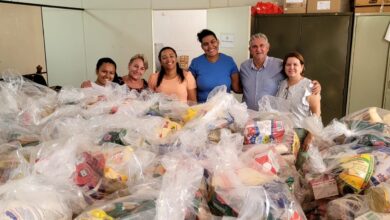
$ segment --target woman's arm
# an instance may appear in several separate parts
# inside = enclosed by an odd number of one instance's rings
[[[187,81],[187,101],[191,104],[197,103],[197,92],[196,88],[197,88],[195,79],[192,73],[188,71],[185,72],[185,77]]]
[[[239,73],[233,73],[231,76],[231,80],[232,84],[231,87],[232,87],[231,89],[236,93],[241,94],[242,92],[242,88],[240,80]]]
[[[307,97],[310,109],[312,113],[319,117],[321,116],[321,105],[320,100],[321,102],[321,96],[319,94],[315,95],[313,94]]]
[[[156,73],[152,73],[149,78],[148,80],[148,84],[147,82],[149,88],[153,91],[156,92],[157,76],[159,75]]]
[[[196,88],[192,89],[188,89],[187,92],[188,93],[187,100],[191,104],[197,103],[197,99]]]
[[[308,100],[310,109],[313,115],[315,115],[319,117],[321,116],[321,105],[320,103],[321,97],[319,94],[315,95],[313,94],[307,97]],[[307,151],[311,142],[313,141],[314,137],[311,133],[308,133],[302,145],[304,151]]]

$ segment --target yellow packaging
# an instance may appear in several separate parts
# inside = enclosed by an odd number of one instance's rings
[[[300,141],[298,136],[295,131],[293,131],[294,135],[293,136],[293,142],[291,146],[291,150],[292,152],[295,156],[296,159],[297,157],[299,152],[300,146]]]
[[[373,173],[374,169],[374,157],[370,154],[362,154],[346,158],[341,160],[341,165],[340,165],[343,170],[339,175],[339,180],[343,181],[339,185],[341,193],[348,192],[347,187],[352,187],[354,192],[359,192],[366,187]]]
[[[183,117],[184,124],[185,123],[186,123],[192,120],[193,119],[197,116],[198,110],[194,108],[188,108],[186,113]]]
[[[160,128],[159,136],[160,138],[164,138],[173,133],[181,129],[183,127],[178,123],[174,122],[168,119],[165,119],[164,123],[161,129]]]
[[[130,147],[120,147],[116,148],[112,148],[108,151],[104,153],[106,159],[107,159],[104,170],[104,177],[105,177],[112,180],[116,180],[123,183],[126,183],[128,179],[127,172],[127,164],[130,160],[133,154],[133,149]]]
[[[80,218],[83,220],[113,220],[115,219],[108,215],[106,215],[108,214],[104,211],[100,209],[94,209],[88,212],[88,217],[86,217]]]

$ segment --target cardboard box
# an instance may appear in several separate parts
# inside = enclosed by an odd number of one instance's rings
[[[355,7],[355,13],[377,13],[386,12],[390,12],[390,6],[384,6],[381,10],[381,6],[366,6],[362,7]]]
[[[375,6],[375,5],[379,6],[383,4],[384,5],[390,5],[390,0],[355,0],[355,6]]]
[[[180,68],[185,69],[183,70],[188,70],[189,66],[189,56],[187,55],[183,55],[179,56],[179,64]]]
[[[350,7],[349,0],[308,0],[307,7],[307,13],[327,13],[342,12],[346,12],[350,11]]]
[[[333,177],[327,176],[322,176],[317,178],[316,178],[309,181],[310,184],[312,188],[314,196],[316,200],[329,197],[336,196],[339,194],[336,181]]]
[[[305,0],[284,0],[283,9],[285,14],[298,13],[306,13],[306,9],[307,1]]]

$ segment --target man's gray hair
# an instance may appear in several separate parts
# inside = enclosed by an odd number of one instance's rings
[[[257,38],[263,38],[269,46],[269,42],[268,39],[266,35],[262,33],[255,33],[257,34],[253,34],[250,39],[249,44],[250,45],[253,40]]]

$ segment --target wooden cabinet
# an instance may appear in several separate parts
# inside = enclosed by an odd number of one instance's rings
[[[389,42],[384,39],[387,29],[390,23],[390,13],[384,14],[355,14],[355,22],[351,55],[350,81],[348,97],[348,113],[354,112],[363,108],[373,106],[390,109],[390,88]]]
[[[345,115],[346,110],[348,86],[350,51],[351,44],[352,22],[353,18],[352,13],[339,13],[337,14],[300,14],[278,15],[262,15],[253,17],[252,30],[252,34],[260,32],[268,36],[271,46],[269,54],[270,56],[282,58],[290,51],[297,51],[303,54],[305,61],[305,74],[308,78],[317,80],[321,83],[322,89],[321,96],[322,94],[322,118],[325,125],[334,118],[339,118]]]

